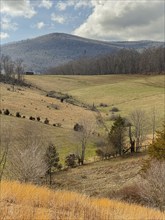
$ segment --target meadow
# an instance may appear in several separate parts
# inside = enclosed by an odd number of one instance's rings
[[[145,75],[130,75],[115,75],[93,76],[58,76],[54,75],[32,76],[28,76],[27,80],[33,84],[46,91],[51,91],[53,90],[61,92],[66,93],[83,102],[88,104],[97,106],[103,113],[109,114],[109,111],[113,106],[118,107],[122,116],[126,116],[132,111],[136,109],[143,109],[149,114],[154,107],[157,110],[158,120],[160,124],[164,117],[164,94],[165,82],[164,75],[149,76]],[[100,107],[101,102],[109,106],[106,108]]]
[[[64,161],[65,156],[70,153],[76,152],[80,150],[81,144],[79,140],[78,133],[73,130],[75,124],[85,119],[91,124],[94,124],[94,128],[97,132],[98,129],[95,118],[97,114],[93,111],[65,102],[61,103],[61,101],[51,97],[47,97],[46,94],[51,91],[55,91],[69,94],[79,101],[92,105],[94,104],[101,112],[110,127],[112,123],[109,119],[111,113],[109,112],[113,106],[118,107],[120,116],[128,116],[130,112],[138,109],[142,109],[146,111],[149,118],[154,107],[156,110],[157,129],[161,126],[164,118],[164,111],[165,107],[164,98],[164,84],[165,80],[163,75],[152,76],[132,75],[117,75],[95,76],[66,76],[44,75],[36,75],[32,76],[26,76],[25,80],[34,86],[30,88],[16,86],[13,92],[12,86],[0,83],[1,106],[0,104],[1,109],[9,109],[12,115],[16,115],[16,111],[26,118],[25,119],[0,115],[2,123],[6,122],[14,127],[14,136],[20,132],[22,128],[28,125],[35,128],[35,130],[42,130],[44,138],[54,143],[57,147],[62,161]],[[92,159],[95,155],[95,143],[98,138],[95,136],[89,141],[86,153],[86,159]],[[40,122],[28,120],[30,116],[41,118]],[[53,127],[53,123],[60,123],[62,127]],[[44,122],[45,118],[49,118],[49,125],[45,125]],[[107,107],[100,107],[101,102],[107,105]]]

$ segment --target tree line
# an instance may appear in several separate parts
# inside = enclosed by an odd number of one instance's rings
[[[165,72],[165,48],[161,47],[157,48],[153,48],[145,49],[141,52],[133,49],[123,49],[114,54],[106,54],[106,55],[93,58],[82,58],[77,61],[72,61],[66,64],[55,67],[50,68],[47,70],[47,74],[73,75],[94,75],[117,74],[160,74]]]

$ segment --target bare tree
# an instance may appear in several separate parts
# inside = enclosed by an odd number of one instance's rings
[[[80,162],[83,166],[84,162],[86,149],[88,141],[94,129],[94,124],[90,122],[92,121],[85,119],[84,119],[79,123],[82,127],[81,131],[78,132],[78,137],[81,144],[81,151],[79,161],[79,164]]]
[[[134,128],[134,134],[136,146],[136,150],[137,152],[140,146],[141,146],[143,141],[145,140],[148,128],[148,124],[146,112],[140,109],[137,109],[131,113],[129,117],[131,123]]]
[[[155,116],[157,116],[156,112],[156,108],[154,107],[151,111],[151,119],[152,133],[152,142],[154,142],[155,138],[156,127],[157,117]]]
[[[23,81],[24,72],[24,68],[23,61],[22,59],[17,59],[15,62],[15,72],[17,76],[18,81]]]

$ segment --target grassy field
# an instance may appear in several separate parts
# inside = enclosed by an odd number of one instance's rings
[[[29,219],[38,220],[54,220],[78,220],[97,220],[131,220],[135,219],[138,220],[143,219],[147,220],[151,219],[158,220],[165,220],[165,213],[152,209],[146,208],[141,206],[119,202],[102,198],[103,199],[90,198],[84,195],[72,192],[64,191],[53,191],[49,189],[44,187],[40,187],[28,184],[21,184],[17,182],[11,182],[3,181],[1,184],[1,204],[0,208],[1,212],[1,219],[20,220],[31,220]]]
[[[126,116],[133,110],[140,108],[146,110],[149,117],[153,107],[155,107],[157,112],[157,128],[161,126],[164,115],[165,104],[164,99],[164,76],[113,75],[101,76],[63,76],[35,75],[33,76],[26,76],[26,80],[31,83],[34,87],[30,88],[20,87],[16,86],[14,92],[12,90],[12,86],[0,83],[0,95],[1,99],[0,106],[0,110],[8,108],[13,115],[14,115],[18,112],[26,117],[25,119],[1,115],[1,124],[5,121],[13,125],[15,132],[20,130],[28,125],[37,129],[42,128],[45,139],[51,140],[58,148],[58,149],[63,162],[66,154],[76,152],[80,147],[80,143],[78,139],[77,132],[73,131],[74,124],[81,121],[84,119],[90,123],[94,124],[94,128],[97,128],[95,119],[96,113],[91,111],[65,102],[61,103],[60,100],[52,98],[46,96],[46,93],[53,90],[72,95],[76,99],[89,104],[96,104],[110,124],[108,119],[110,115],[109,110],[114,106],[120,109],[119,114]],[[95,149],[94,142],[92,139],[87,147],[86,158],[95,157]],[[31,121],[29,119],[30,115],[36,118],[38,115],[41,119],[41,122]],[[45,118],[49,118],[50,125],[45,125],[44,122]],[[60,123],[61,127],[59,128],[51,126],[54,123]],[[104,103],[108,105],[108,107],[99,107],[100,103]],[[41,90],[35,88],[35,86],[40,88]]]
[[[69,94],[81,101],[88,104],[92,105],[93,103],[98,106],[102,103],[108,104],[108,108],[98,108],[102,111],[108,114],[113,105],[120,109],[120,114],[124,116],[128,115],[132,111],[136,109],[141,109],[145,110],[149,115],[152,108],[156,108],[158,117],[160,122],[164,117],[164,111],[165,107],[164,98],[164,94],[165,80],[163,75],[157,76],[131,75],[118,75],[96,76],[51,76],[48,75],[44,76],[28,76],[27,79],[28,81],[46,91],[54,90]]]

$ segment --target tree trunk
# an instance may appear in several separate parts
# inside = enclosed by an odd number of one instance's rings
[[[84,164],[85,154],[85,145],[86,144],[82,143],[82,149],[81,160],[82,166]]]
[[[136,141],[132,140],[132,136],[131,125],[129,127],[129,133],[130,143],[131,147],[130,145],[131,149],[131,153],[135,152],[135,142]]]
[[[49,174],[49,184],[52,185],[52,174],[51,169],[50,167]]]

